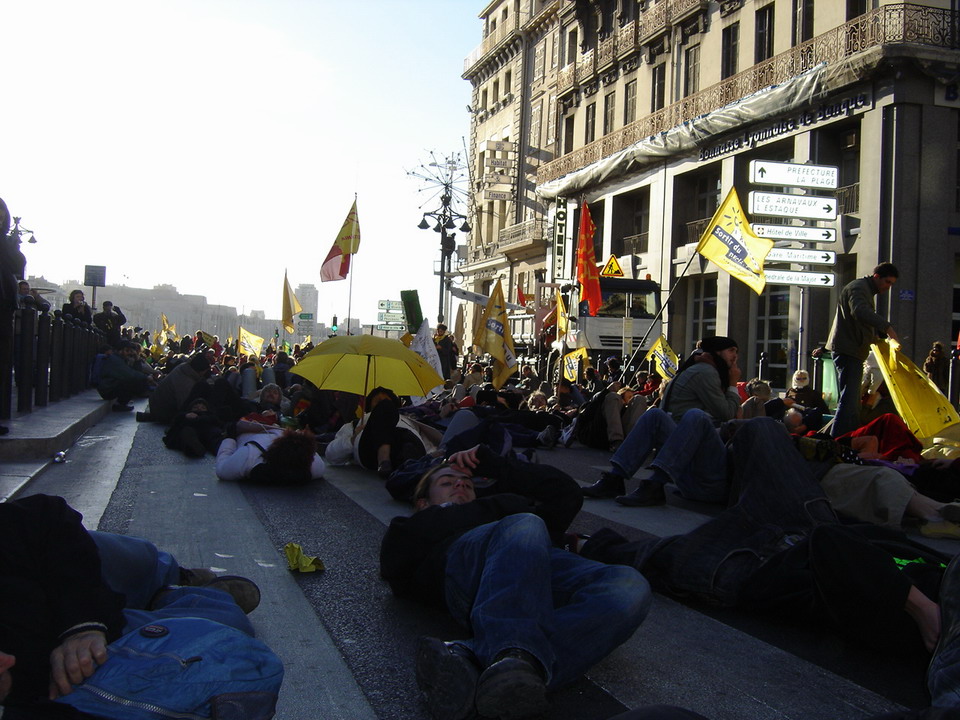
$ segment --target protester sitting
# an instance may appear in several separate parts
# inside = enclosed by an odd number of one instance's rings
[[[736,387],[742,373],[737,365],[738,347],[735,341],[728,337],[716,336],[700,339],[695,351],[683,362],[664,392],[661,404],[662,409],[672,415],[675,421],[679,421],[685,412],[693,407],[708,412],[716,424],[738,417],[742,401]]]
[[[317,455],[315,437],[308,431],[283,430],[278,425],[248,420],[240,420],[228,430],[217,452],[215,471],[218,478],[225,481],[250,480],[280,484],[304,484],[313,479],[322,479],[325,469],[324,459]]]
[[[454,455],[425,474],[416,490],[416,512],[410,517],[394,517],[381,543],[381,575],[398,595],[445,607],[473,635],[470,639],[448,642],[422,637],[416,655],[416,677],[433,717],[445,720],[482,716],[520,718],[539,714],[547,709],[546,691],[569,683],[631,636],[650,609],[651,597],[646,581],[638,572],[606,572],[611,568],[555,547],[582,503],[576,483],[560,470],[501,457],[481,446]],[[480,477],[496,480],[492,487],[477,488]]]
[[[621,444],[625,436],[634,426],[647,409],[646,399],[638,394],[634,388],[627,386],[620,386],[619,382],[611,383],[611,390],[603,397],[602,417],[606,427],[607,437],[607,443],[610,451],[615,451]]]
[[[813,464],[804,462],[784,428],[770,418],[756,418],[745,423],[732,440],[734,486],[742,489],[737,504],[685,535],[628,542],[612,531],[598,531],[580,548],[583,555],[596,560],[628,564],[649,575],[652,582],[669,592],[776,614],[781,617],[826,623],[870,646],[901,646],[920,641],[931,652],[941,634],[936,594],[945,556],[908,540],[902,533],[872,526],[840,526],[815,476]]]
[[[186,362],[180,363],[165,377],[161,380],[151,395],[148,411],[137,415],[137,421],[149,421],[167,424],[172,422],[177,414],[182,411],[194,391],[196,385],[204,381],[209,374],[210,362],[205,353],[197,353]]]
[[[130,411],[134,407],[129,403],[133,397],[145,396],[151,387],[150,378],[132,366],[136,363],[141,348],[133,343],[123,342],[118,352],[107,355],[102,361],[97,389],[101,397],[106,400],[114,400],[113,411]]]
[[[747,383],[746,388],[749,398],[741,404],[741,419],[750,419],[754,417],[766,417],[765,404],[771,400],[772,391],[769,384],[763,381],[758,378],[754,378]]]
[[[820,392],[809,386],[810,380],[809,373],[805,370],[800,369],[794,372],[792,377],[791,386],[785,393],[785,398],[793,400],[798,405],[802,406],[807,409],[815,409],[823,413],[829,412],[828,408],[821,392]]]

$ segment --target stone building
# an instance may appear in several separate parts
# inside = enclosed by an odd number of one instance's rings
[[[657,280],[666,304],[663,329],[672,347],[688,353],[697,337],[717,333],[737,337],[747,377],[760,371],[782,389],[789,374],[827,336],[839,288],[885,259],[901,269],[900,283],[879,301],[913,358],[921,361],[932,340],[948,341],[960,331],[960,132],[956,12],[948,0],[907,3],[878,0],[496,0],[483,9],[484,39],[465,64],[464,77],[474,85],[471,133],[475,228],[461,271],[475,290],[483,293],[500,276],[506,287],[523,287],[542,302],[553,287],[572,280],[579,203],[588,202],[595,225],[597,263],[615,255],[629,275]],[[814,272],[825,279],[812,286],[773,283],[759,296],[703,259],[691,256],[704,227],[730,188],[736,188],[751,222],[773,235],[803,235],[782,227],[811,228],[802,242],[777,238],[778,247],[835,251],[836,264],[767,263],[767,270]],[[763,185],[757,167],[769,162],[836,167],[837,188]],[[826,218],[753,213],[754,193],[823,198]],[[556,208],[567,209],[564,234],[554,238]]]

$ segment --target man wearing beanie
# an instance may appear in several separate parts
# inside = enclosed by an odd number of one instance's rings
[[[190,357],[188,361],[180,363],[162,380],[151,395],[148,413],[138,413],[137,420],[158,422],[167,424],[171,423],[179,412],[183,409],[195,386],[206,379],[210,373],[210,361],[205,352],[199,352]]]
[[[741,402],[736,386],[741,377],[741,371],[737,364],[738,354],[738,345],[732,338],[721,336],[700,339],[695,350],[681,365],[675,377],[668,384],[661,408],[679,422],[683,415],[690,409],[700,409],[710,415],[716,425],[737,417]]]

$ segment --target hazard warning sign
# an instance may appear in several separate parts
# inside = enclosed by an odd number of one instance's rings
[[[611,255],[605,266],[600,274],[603,277],[613,277],[620,278],[624,277],[623,271],[615,255]]]

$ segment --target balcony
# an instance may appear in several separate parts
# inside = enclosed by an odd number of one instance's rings
[[[638,33],[638,39],[640,43],[645,44],[656,38],[667,31],[669,23],[671,3],[666,0],[659,0],[661,1],[646,10],[641,12],[640,19],[640,27]]]
[[[858,213],[860,208],[859,193],[859,183],[855,183],[850,185],[838,188],[836,192],[838,210],[838,214],[854,214]]]
[[[537,178],[540,185],[570,173],[652,136],[659,134],[701,115],[718,109],[734,101],[777,83],[784,82],[822,63],[834,64],[859,52],[884,45],[913,44],[936,48],[951,48],[950,10],[903,3],[883,6],[705,89],[585,146],[540,167]],[[642,13],[638,42],[651,38],[649,31],[652,14],[662,12],[666,24],[668,2],[661,2]],[[675,0],[680,5],[688,0]]]
[[[628,255],[640,255],[648,252],[649,234],[648,232],[623,237],[623,254]]]
[[[701,237],[712,219],[712,217],[708,217],[686,223],[687,233],[687,244],[698,244]]]
[[[471,69],[508,39],[512,38],[519,30],[522,16],[516,12],[509,21],[498,25],[496,29],[485,37],[482,41],[467,57],[464,61],[464,75],[468,74]]]
[[[531,219],[505,228],[500,231],[498,241],[499,252],[509,255],[518,255],[533,250],[538,250],[546,247],[547,225],[544,219]]]

